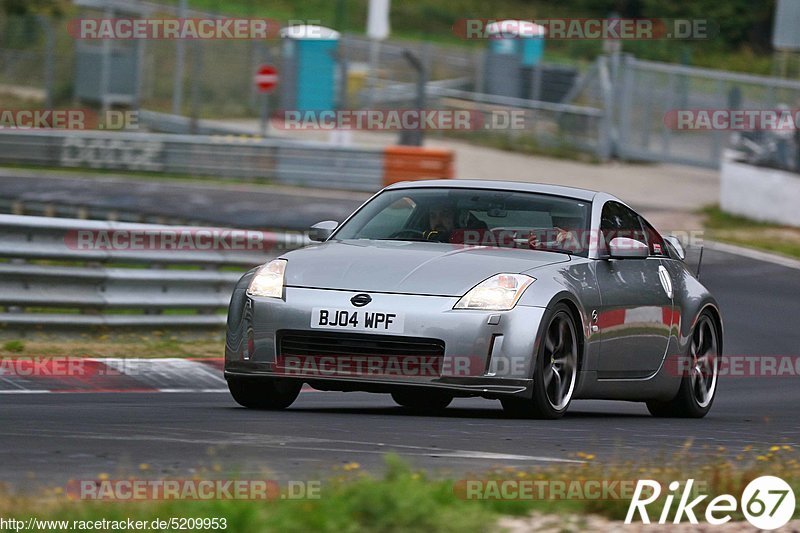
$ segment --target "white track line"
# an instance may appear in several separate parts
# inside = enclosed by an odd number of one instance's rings
[[[474,450],[451,449],[409,445],[317,438],[299,438],[292,436],[272,436],[272,440],[257,439],[257,435],[244,435],[251,438],[226,438],[204,439],[193,435],[133,434],[122,435],[86,432],[80,433],[58,431],[36,430],[36,437],[105,441],[133,441],[160,443],[166,442],[173,443],[179,442],[197,444],[244,446],[272,449],[277,449],[308,452],[315,451],[364,455],[362,454],[384,455],[388,452],[395,452],[403,456],[413,456],[439,458],[474,459],[494,461],[515,461],[549,463],[583,464],[587,461],[556,457],[500,453]],[[30,436],[32,431],[0,431],[0,436]]]
[[[0,390],[0,394],[42,394],[53,393],[56,391],[44,390],[37,390],[19,389],[14,390]]]
[[[713,241],[706,241],[705,246],[712,250],[730,254],[737,255],[751,259],[779,265],[789,268],[800,270],[800,261],[798,260],[771,253],[730,244]]]

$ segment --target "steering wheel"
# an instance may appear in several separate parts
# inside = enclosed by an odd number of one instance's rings
[[[570,238],[571,233],[570,231],[562,230],[559,228],[553,228],[557,231],[556,235],[552,235],[549,231],[546,236],[553,236],[553,238],[549,240],[536,240],[538,241],[536,246],[532,247],[534,249],[545,249],[556,248],[560,247],[564,243],[559,241],[559,234],[564,231],[564,242],[568,238]]]
[[[389,237],[392,239],[400,239],[412,237],[413,238],[418,238],[423,240],[427,240],[424,232],[419,230],[413,229],[404,229],[394,233]]]

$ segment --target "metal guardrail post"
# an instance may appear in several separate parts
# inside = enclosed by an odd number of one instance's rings
[[[427,70],[424,64],[414,53],[407,49],[403,50],[403,56],[417,73],[415,108],[421,112],[425,106],[425,102],[427,79]],[[424,133],[422,128],[411,130],[402,130],[400,137],[400,144],[414,146],[422,146],[423,143]]]
[[[600,84],[604,108],[604,114],[600,122],[596,154],[601,161],[606,161],[610,159],[617,150],[618,132],[614,119],[614,89],[610,74],[607,56],[599,56],[595,66]]]
[[[45,35],[45,59],[43,67],[44,71],[45,99],[45,108],[50,110],[53,106],[54,94],[54,69],[55,37],[53,29],[49,18],[41,15],[36,17]]]
[[[627,151],[627,144],[631,141],[630,136],[632,118],[631,111],[635,104],[634,100],[635,60],[630,56],[625,55],[621,65],[622,73],[622,82],[620,90],[617,91],[617,96],[619,120],[619,132],[616,155],[623,160],[628,156]]]

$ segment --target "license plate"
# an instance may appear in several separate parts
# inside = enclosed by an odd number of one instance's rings
[[[312,313],[310,327],[314,328],[391,333],[402,333],[404,329],[404,314],[385,311],[372,311],[345,309],[319,308],[313,308]]]

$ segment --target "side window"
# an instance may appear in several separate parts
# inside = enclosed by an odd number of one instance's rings
[[[647,240],[646,241],[649,247],[651,256],[657,256],[662,257],[668,255],[668,250],[662,237],[647,221],[640,217],[641,224],[644,229]]]
[[[607,202],[604,206],[601,215],[601,248],[607,250],[608,243],[614,238],[619,237],[624,237],[631,238],[646,242],[647,240],[640,221],[640,217],[634,212],[618,202]]]

